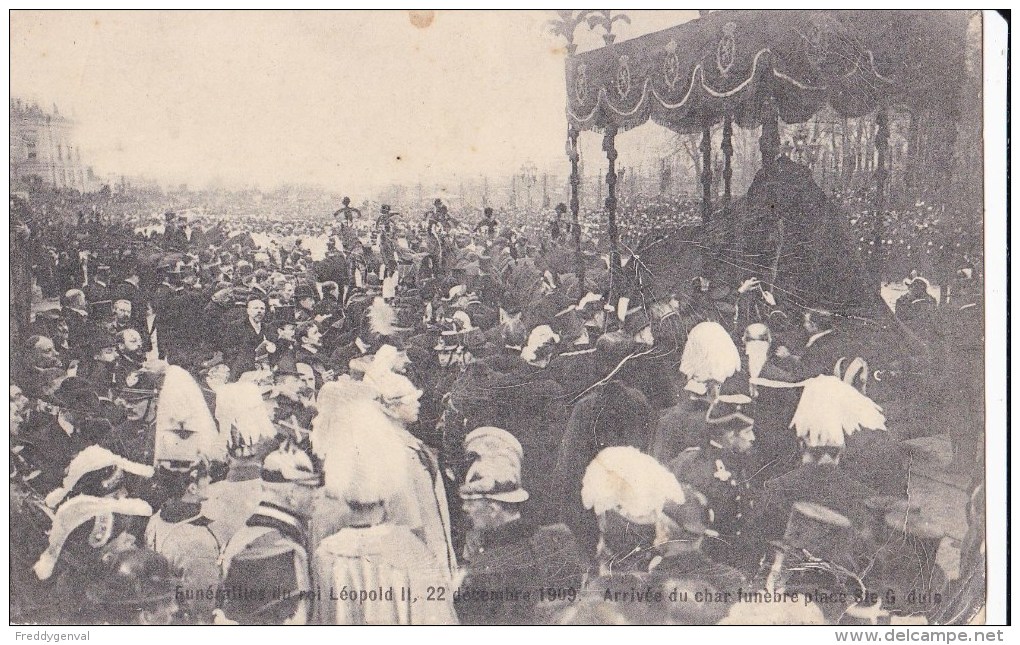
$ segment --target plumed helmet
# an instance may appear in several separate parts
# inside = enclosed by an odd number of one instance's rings
[[[586,469],[582,482],[582,500],[585,508],[593,510],[598,516],[610,511],[614,511],[632,523],[646,525],[655,523],[662,513],[666,503],[684,504],[686,499],[683,489],[673,474],[653,457],[631,446],[618,446],[604,449],[592,461]]]
[[[689,334],[682,353],[680,371],[691,380],[703,383],[710,382],[721,383],[741,369],[741,361],[739,353],[729,334],[718,322],[706,321],[696,325]]]
[[[886,430],[885,419],[882,408],[852,386],[832,375],[820,375],[805,382],[804,389],[790,425],[809,448],[833,447],[837,448],[845,445],[845,438],[862,428],[877,430]]]
[[[521,471],[520,462],[511,454],[488,454],[474,461],[469,468],[465,477],[465,483],[459,487],[459,494],[462,499],[490,499],[510,503],[518,503],[526,501],[529,497],[528,492],[521,487]]]
[[[517,438],[506,430],[492,426],[483,426],[471,431],[464,439],[464,454],[478,458],[483,458],[489,455],[495,455],[499,454],[511,456],[519,466],[523,459],[523,447]]]
[[[286,445],[266,456],[262,465],[261,476],[263,481],[271,483],[280,483],[289,482],[307,486],[317,486],[320,481],[319,475],[315,473],[311,459],[305,452],[291,445]]]
[[[142,477],[151,478],[155,472],[152,466],[137,463],[115,454],[109,450],[97,445],[87,447],[75,456],[67,467],[66,472],[62,485],[47,495],[45,501],[50,508],[56,508],[74,488],[85,475],[111,467],[117,467],[125,471]]]

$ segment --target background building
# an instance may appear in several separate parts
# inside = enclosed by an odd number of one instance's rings
[[[61,114],[55,105],[52,113],[48,113],[34,103],[30,105],[14,98],[10,106],[10,169],[12,185],[31,185],[38,182],[62,189],[72,189],[87,192],[97,189],[98,182],[91,168],[84,165],[74,138],[74,122]]]

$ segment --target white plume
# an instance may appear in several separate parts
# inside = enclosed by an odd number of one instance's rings
[[[660,517],[667,500],[680,505],[685,504],[685,496],[681,486],[674,475],[654,458],[629,445],[603,449],[587,467],[582,482],[582,500],[585,507],[600,515],[613,510],[635,524],[653,524]]]
[[[371,330],[376,333],[382,335],[391,335],[398,331],[396,325],[396,311],[381,297],[376,297],[368,310],[369,325]]]
[[[790,425],[808,447],[842,447],[846,438],[861,428],[886,430],[885,419],[882,408],[865,395],[835,376],[820,375],[806,381],[799,403]]]
[[[313,437],[315,450],[323,453],[324,486],[327,492],[336,498],[355,503],[368,504],[388,500],[407,485],[408,448],[400,433],[400,429],[383,411],[376,401],[356,399],[345,402],[343,411],[321,411],[314,424]]]
[[[232,428],[236,431],[238,436],[243,439],[246,445],[252,445],[263,439],[273,438],[276,434],[276,430],[271,420],[269,412],[258,385],[252,382],[238,382],[223,385],[217,394],[216,419],[226,439],[230,434]]]
[[[314,454],[323,460],[337,442],[336,437],[343,435],[347,425],[359,409],[358,404],[364,402],[373,402],[378,395],[376,390],[363,383],[353,380],[349,375],[344,375],[335,381],[324,383],[318,395],[316,403],[317,416],[313,419],[310,440]]]
[[[711,381],[721,383],[741,369],[740,354],[728,332],[718,322],[706,321],[698,324],[691,330],[686,341],[681,358],[680,371],[690,379],[701,382]]]
[[[157,404],[154,458],[157,462],[164,459],[194,461],[205,459],[216,461],[226,459],[226,444],[221,438],[201,391],[191,374],[179,366],[171,365],[166,368],[164,381]]]

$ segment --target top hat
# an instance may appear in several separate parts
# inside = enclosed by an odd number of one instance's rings
[[[822,505],[806,502],[795,502],[793,506],[784,534],[780,540],[770,542],[775,546],[784,551],[810,555],[812,557],[835,562],[845,561],[847,553],[851,552],[850,547],[854,540],[854,530],[848,518]]]

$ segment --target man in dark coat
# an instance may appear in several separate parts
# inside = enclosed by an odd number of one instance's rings
[[[599,534],[597,520],[594,514],[583,507],[581,497],[582,479],[587,466],[602,449],[612,446],[633,446],[641,450],[647,445],[651,432],[652,412],[647,400],[641,392],[625,384],[617,375],[586,393],[574,406],[560,447],[555,469],[555,490],[551,492],[560,512],[560,516],[577,538],[583,553],[588,558],[594,558]],[[602,371],[606,373],[633,350],[633,341],[624,334],[613,332],[600,337],[596,345],[596,354]]]
[[[262,299],[252,296],[246,304],[246,317],[240,325],[235,327],[229,335],[228,347],[225,348],[225,353],[231,362],[231,373],[236,376],[255,369],[260,359],[266,359],[269,354],[275,353],[277,347],[273,341],[273,332],[269,324],[266,320],[266,304]]]
[[[88,313],[84,293],[78,289],[72,289],[65,294],[61,301],[61,314],[68,327],[68,358],[72,360],[82,360],[89,356],[89,345],[97,332],[95,323]]]
[[[743,334],[743,358],[744,368],[741,373],[749,375],[750,380],[745,392],[755,401],[755,440],[752,452],[756,465],[754,478],[756,487],[766,480],[785,474],[799,465],[801,452],[800,443],[790,424],[800,396],[800,388],[788,386],[795,381],[793,376],[779,367],[774,353],[772,332],[764,323],[753,323],[746,328]]]
[[[861,526],[866,520],[868,511],[864,501],[878,494],[875,490],[857,480],[841,468],[839,460],[843,448],[807,447],[804,454],[804,463],[798,468],[765,483],[765,487],[755,505],[754,511],[748,519],[744,537],[743,551],[745,555],[744,570],[752,570],[757,564],[757,559],[767,550],[769,541],[778,539],[782,537],[795,502],[809,502],[824,506],[846,517],[856,526]]]
[[[113,298],[115,302],[119,300],[126,300],[131,303],[131,316],[136,328],[142,332],[143,338],[147,345],[151,345],[151,330],[148,325],[148,304],[146,295],[141,291],[139,271],[134,262],[127,262],[121,270],[122,279],[113,286]]]
[[[106,315],[109,310],[112,303],[113,290],[110,285],[110,266],[104,264],[96,267],[95,275],[91,276],[89,283],[85,288],[86,296],[90,314],[95,318],[99,318]]]
[[[796,360],[799,378],[811,378],[820,374],[832,374],[837,361],[846,354],[847,350],[843,336],[833,327],[833,316],[830,312],[822,310],[810,310],[803,313],[803,326],[809,336],[805,346],[796,354],[800,357]]]

